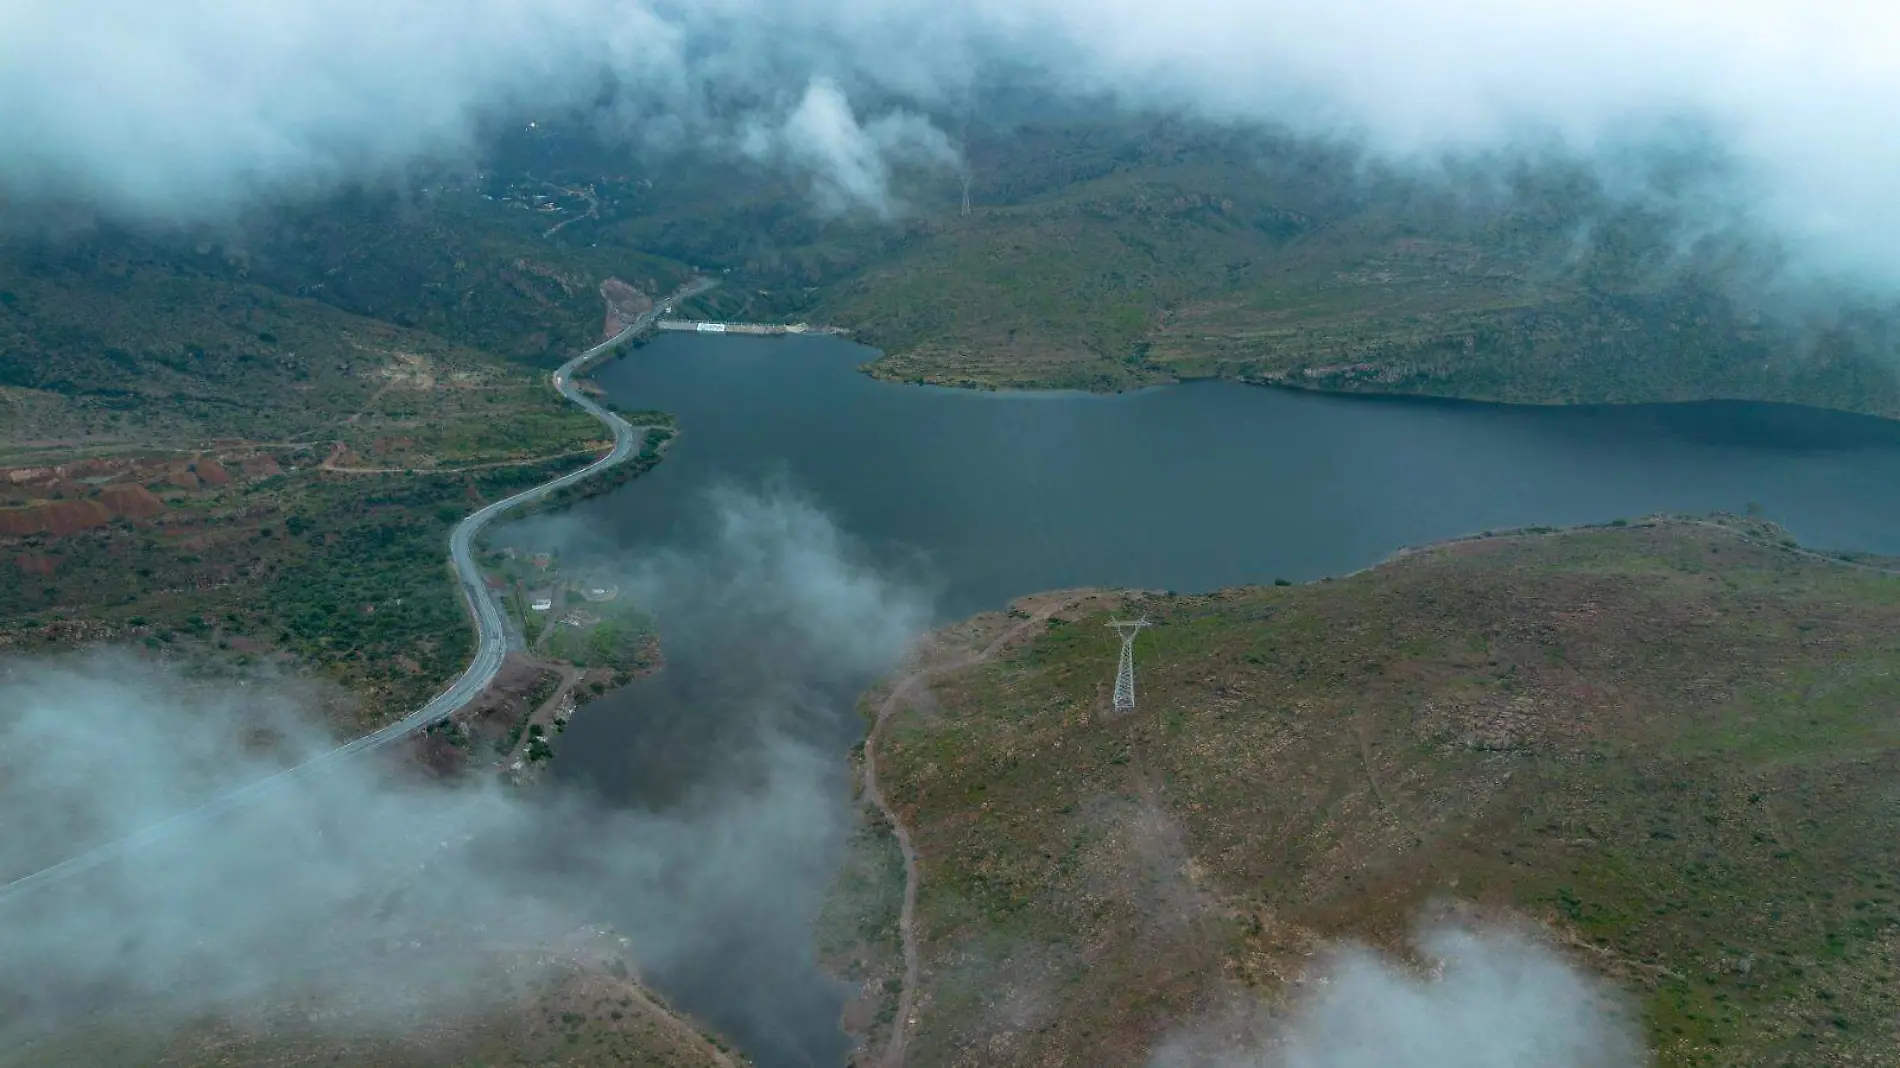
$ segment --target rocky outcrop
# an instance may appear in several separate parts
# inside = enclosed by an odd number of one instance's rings
[[[615,336],[652,307],[652,299],[630,284],[617,278],[608,278],[600,284],[599,291],[606,306],[603,328],[603,337]]]

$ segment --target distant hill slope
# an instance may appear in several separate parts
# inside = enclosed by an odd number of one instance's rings
[[[608,445],[603,425],[556,395],[534,363],[547,355],[538,347],[516,362],[430,331],[360,315],[319,299],[286,295],[213,247],[203,253],[96,230],[67,241],[0,243],[0,650],[33,650],[103,640],[131,641],[168,652],[196,645],[241,659],[287,653],[338,678],[364,700],[350,729],[414,708],[465,663],[469,625],[444,564],[448,527],[483,502],[579,466]],[[470,297],[507,331],[590,343],[600,336],[608,310],[599,289],[569,278],[572,309],[542,320]],[[383,256],[423,256],[423,247],[395,244]]]
[[[1022,131],[973,149],[973,210],[965,217],[941,193],[919,206],[906,240],[863,261],[861,271],[823,286],[810,317],[854,327],[862,339],[888,351],[871,369],[879,377],[957,385],[1114,389],[1172,379],[1217,376],[1340,390],[1412,393],[1527,403],[1644,402],[1718,398],[1787,401],[1900,417],[1900,337],[1893,309],[1835,310],[1818,323],[1787,307],[1768,315],[1750,299],[1775,252],[1695,231],[1677,215],[1609,198],[1589,176],[1561,171],[1428,182],[1385,173],[1308,146],[1168,129],[1080,128]]]
[[[353,313],[427,331],[451,341],[515,361],[549,367],[599,337],[602,322],[600,284],[612,276],[622,278],[650,296],[671,291],[690,277],[691,269],[626,242],[600,242],[601,234],[577,210],[548,214],[514,201],[486,200],[471,186],[432,185],[409,200],[356,194],[250,221],[237,240],[212,246],[204,264],[289,293],[319,300]],[[515,188],[553,190],[560,187],[517,177]],[[563,219],[585,224],[556,230]]]
[[[1900,1065],[1891,1024],[1900,1005],[1900,882],[1892,873],[1900,770],[1900,579],[1795,553],[1770,528],[1745,536],[1689,522],[1478,539],[1427,550],[1340,581],[1147,600],[1133,608],[1156,623],[1137,644],[1140,708],[1118,719],[1108,707],[1117,646],[1101,609],[1047,623],[991,663],[939,680],[895,715],[878,751],[884,786],[919,850],[922,986],[906,1064],[1146,1064],[1155,1044],[1231,996],[1277,1002],[1318,949],[1346,938],[1395,948],[1430,903],[1544,921],[1573,961],[1634,993],[1662,1066]],[[886,999],[895,988],[893,850],[873,834],[842,890],[857,910],[859,977]],[[951,633],[957,649],[1021,623],[1000,614]]]
[[[154,256],[121,249],[109,257],[40,250],[0,259],[0,379],[17,414],[4,430],[12,445],[36,438],[70,438],[75,448],[120,443],[191,445],[212,437],[283,441],[334,436],[336,426],[363,407],[386,381],[378,372],[416,357],[462,370],[499,369],[499,362],[425,333],[343,312],[318,301],[285,296],[266,287],[188,271]]]

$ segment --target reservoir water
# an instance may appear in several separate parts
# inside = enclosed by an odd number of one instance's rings
[[[1808,409],[1738,403],[1668,406],[1537,408],[1314,395],[1211,382],[1119,395],[977,392],[892,385],[855,372],[870,351],[833,339],[746,339],[667,335],[600,371],[598,379],[620,405],[663,409],[678,416],[684,434],[657,471],[583,511],[631,545],[665,542],[679,531],[687,500],[713,481],[785,478],[858,538],[925,550],[946,583],[939,607],[949,618],[995,607],[1014,595],[1068,585],[1124,585],[1199,590],[1282,577],[1305,580],[1361,568],[1402,547],[1498,527],[1589,522],[1662,511],[1742,510],[1753,501],[1808,545],[1900,553],[1900,424]]]
[[[1206,382],[1121,395],[989,394],[877,383],[855,370],[872,352],[835,339],[664,335],[596,373],[616,404],[673,412],[682,434],[656,471],[572,511],[598,552],[632,560],[670,549],[685,558],[705,547],[708,486],[788,486],[907,582],[928,585],[936,618],[958,618],[1040,589],[1096,584],[1187,591],[1345,573],[1374,563],[1399,548],[1488,529],[1601,521],[1658,512],[1760,509],[1810,546],[1900,553],[1900,424],[1808,409],[1737,403],[1626,407],[1530,408],[1313,395]],[[677,912],[655,916],[650,896],[616,920],[640,942],[658,937],[689,945],[653,968],[652,977],[676,1002],[725,1031],[764,1066],[840,1063],[845,1046],[836,1024],[845,993],[815,967],[808,921],[839,852],[848,787],[844,756],[862,729],[853,701],[868,680],[849,658],[826,660],[820,639],[787,637],[802,621],[738,608],[707,593],[682,627],[662,618],[668,669],[593,704],[562,737],[556,778],[657,818],[687,820],[718,805],[721,790],[752,790],[776,824],[768,841],[749,851],[718,822],[700,851],[668,860],[679,872]],[[807,790],[772,793],[790,739],[794,751],[825,754]]]

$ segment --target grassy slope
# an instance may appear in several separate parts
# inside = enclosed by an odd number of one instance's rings
[[[978,165],[978,209],[965,218],[934,202],[899,246],[822,293],[813,317],[850,326],[891,354],[871,366],[880,377],[958,385],[1117,388],[1178,378],[1220,376],[1336,389],[1415,393],[1534,403],[1665,401],[1716,397],[1792,401],[1900,416],[1891,331],[1870,321],[1810,332],[1764,320],[1756,309],[1718,294],[1745,259],[1716,245],[1679,253],[1683,238],[1669,219],[1610,203],[1586,184],[1567,186],[1559,175],[1466,202],[1289,148],[1261,153],[1202,139],[1087,143],[1086,131],[1072,131],[1067,142],[1041,148],[1060,170],[1049,176],[1015,155]]]
[[[266,287],[184,269],[126,245],[110,254],[83,250],[12,250],[0,259],[0,378],[11,413],[0,429],[0,446],[18,454],[49,438],[61,456],[118,445],[192,447],[217,438],[271,443],[342,439],[358,444],[382,436],[400,436],[422,416],[444,426],[466,420],[472,430],[497,417],[558,422],[526,440],[532,446],[570,447],[600,433],[598,424],[559,401],[531,373],[435,335],[351,314],[314,300],[290,297]],[[456,448],[452,441],[444,457],[468,463],[508,457],[509,448]]]
[[[912,827],[924,874],[919,914],[926,978],[909,1064],[1140,1064],[1153,1041],[1237,986],[1274,998],[1317,943],[1347,936],[1395,946],[1425,903],[1446,897],[1547,920],[1579,960],[1636,992],[1663,1065],[1900,1064],[1893,1030],[1900,951],[1900,884],[1891,865],[1900,728],[1890,712],[1900,676],[1900,579],[1841,567],[1695,525],[1667,525],[1454,543],[1336,582],[1150,601],[1142,608],[1158,625],[1141,636],[1142,710],[1128,718],[1104,717],[1115,648],[1099,614],[1055,625],[1009,657],[933,688],[933,710],[902,714],[882,751],[887,790]]]
[[[282,291],[306,295],[354,313],[420,329],[501,357],[545,366],[556,363],[598,336],[603,315],[598,284],[616,276],[653,295],[676,289],[691,273],[681,265],[624,242],[597,247],[602,229],[590,221],[544,237],[553,219],[513,204],[484,200],[474,188],[451,183],[432,187],[408,202],[366,195],[338,197],[311,210],[287,212],[252,222],[242,239],[211,246],[199,262],[206,269],[243,275]]]

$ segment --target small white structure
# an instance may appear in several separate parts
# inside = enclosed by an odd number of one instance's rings
[[[695,325],[698,332],[723,333],[727,331],[727,326],[723,323],[702,322]]]
[[[552,598],[542,597],[534,600],[529,606],[533,611],[542,612],[550,611],[553,606]]]

